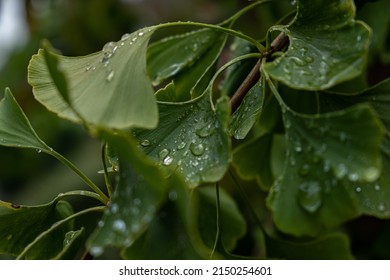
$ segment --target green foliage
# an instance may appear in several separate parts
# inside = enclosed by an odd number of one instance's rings
[[[353,259],[348,233],[341,233],[341,227],[354,218],[364,215],[385,219],[390,217],[390,97],[390,77],[369,88],[365,77],[372,32],[366,23],[357,19],[353,0],[298,0],[292,8],[294,17],[286,17],[269,28],[264,40],[257,40],[234,29],[234,23],[250,10],[272,1],[256,1],[219,25],[190,22],[167,23],[141,29],[129,34],[124,34],[119,41],[106,43],[101,51],[82,57],[60,56],[46,41],[28,65],[28,77],[35,99],[60,117],[83,125],[89,134],[103,143],[102,161],[106,187],[104,192],[74,165],[40,139],[8,88],[0,104],[0,144],[4,146],[36,149],[53,156],[77,174],[93,191],[73,191],[60,194],[50,203],[38,206],[17,206],[0,201],[0,253],[23,259],[69,259],[82,257],[89,253],[97,258],[107,258],[107,247],[116,247],[124,259],[227,259],[236,258]],[[67,199],[72,196],[85,196],[95,199],[99,205],[74,213]],[[74,220],[83,215],[90,216],[100,214],[93,230],[74,228]],[[173,27],[188,28],[185,33],[153,41],[152,34]],[[229,60],[222,52],[229,44],[232,51]],[[245,250],[240,246],[246,241],[253,249]],[[383,50],[375,45],[374,52]]]

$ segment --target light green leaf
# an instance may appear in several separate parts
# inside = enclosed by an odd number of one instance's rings
[[[189,102],[181,103],[159,103],[160,118],[158,128],[154,130],[148,131],[144,130],[135,132],[140,144],[145,152],[150,156],[158,161],[162,166],[171,168],[184,176],[187,183],[191,188],[207,182],[215,182],[221,179],[227,170],[230,158],[229,159],[230,140],[227,133],[227,128],[229,120],[229,103],[227,98],[221,98],[214,107],[209,98],[209,91],[202,96]]]
[[[380,149],[383,133],[383,129],[375,114],[371,108],[365,105],[357,105],[342,111],[320,115],[300,115],[290,110],[284,111],[284,121],[286,129],[286,138],[288,142],[287,155],[283,173],[273,186],[268,201],[273,213],[273,217],[276,225],[281,231],[299,236],[304,235],[316,235],[325,227],[333,227],[359,214],[359,202],[350,196],[349,188],[352,184],[375,182],[381,174],[381,162]]]
[[[334,233],[319,237],[319,238],[311,241],[301,242],[294,242],[283,240],[279,240],[271,238],[267,238],[267,246],[268,258],[272,258],[300,260],[348,260],[353,259],[350,249],[349,239],[347,235],[342,233]]]
[[[37,236],[51,227],[56,222],[70,215],[72,212],[70,205],[64,201],[58,201],[55,200],[50,203],[38,206],[23,206],[15,205],[5,202],[0,202],[0,253],[4,253],[12,255],[19,255],[28,245],[34,241]],[[65,233],[72,230],[72,222],[69,222],[47,235],[32,247],[28,251],[24,256],[25,259],[47,259],[55,257],[57,253],[61,251]]]
[[[49,151],[52,149],[46,145],[38,136],[32,127],[29,121],[24,113],[13,96],[10,90],[6,88],[4,98],[0,102],[0,145],[12,147],[31,148],[39,150]]]
[[[105,211],[102,220],[98,223],[98,227],[90,238],[88,242],[91,254],[98,256],[102,254],[106,246],[129,247],[146,229],[164,202],[168,197],[167,184],[167,180],[157,165],[145,156],[137,147],[135,141],[125,135],[116,135],[102,131],[101,135],[111,146],[117,152],[119,159],[119,180],[108,208]]]
[[[131,34],[125,34],[120,41],[107,43],[101,51],[90,55],[76,58],[62,56],[58,56],[58,64],[67,79],[69,94],[69,101],[73,108],[87,123],[98,126],[122,129],[132,127],[154,128],[157,124],[158,118],[158,112],[153,89],[146,72],[146,56],[147,46],[150,38],[157,27],[151,27],[138,30]],[[50,110],[54,112],[63,118],[78,122],[80,121],[78,117],[61,96],[50,74],[44,55],[44,51],[40,50],[31,60],[28,70],[28,81],[32,85],[35,98]]]
[[[273,27],[272,31],[278,30],[285,33],[289,37],[290,45],[285,54],[266,64],[265,69],[271,77],[293,88],[309,90],[319,90],[328,88],[357,76],[363,71],[370,38],[370,30],[364,23],[354,20],[355,12],[353,0],[298,0],[297,16],[290,25]]]

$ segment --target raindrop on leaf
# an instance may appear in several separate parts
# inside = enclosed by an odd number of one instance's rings
[[[318,182],[313,181],[309,181],[304,183],[299,186],[299,192],[298,197],[299,203],[304,210],[310,213],[314,213],[315,212],[319,209],[322,204],[322,197],[321,188]]]
[[[190,147],[191,153],[196,156],[200,156],[204,153],[205,149],[204,145],[201,143],[198,144],[192,143],[191,142]]]

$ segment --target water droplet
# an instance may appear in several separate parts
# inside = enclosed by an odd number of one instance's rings
[[[92,246],[89,251],[91,255],[95,256],[96,257],[97,257],[103,254],[104,252],[104,248],[100,246]]]
[[[204,153],[205,149],[203,144],[201,143],[197,144],[193,143],[190,144],[190,149],[193,155],[197,156],[201,156]]]
[[[301,153],[303,150],[302,146],[300,145],[296,145],[298,146],[294,146],[296,147],[294,148],[297,153]]]
[[[353,182],[355,182],[359,180],[359,175],[356,173],[351,173],[348,175],[348,179]]]
[[[36,150],[37,153],[41,153],[43,151],[40,149],[36,149]]]
[[[168,166],[172,164],[173,160],[174,159],[170,156],[166,156],[163,160],[163,165]]]
[[[138,36],[142,37],[144,35],[144,31],[143,33],[142,31],[138,33]]]
[[[378,179],[380,175],[380,171],[375,167],[369,167],[369,168],[365,170],[364,175],[365,180],[369,181],[367,182],[372,182]]]
[[[118,212],[119,208],[118,204],[114,203],[112,204],[110,210],[111,208],[111,213],[115,214],[116,213]]]
[[[335,168],[334,172],[336,177],[339,179],[343,178],[348,172],[348,169],[345,164],[341,163],[339,164],[335,167]]]
[[[174,201],[176,201],[178,196],[176,192],[177,191],[170,191],[168,195],[169,200]]]
[[[116,43],[114,42],[109,42],[104,45],[102,50],[104,57],[104,58],[108,59],[114,54],[118,47]]]
[[[105,221],[100,220],[98,223],[98,227],[103,227],[105,223],[103,222]]]
[[[159,153],[159,155],[158,153],[160,159],[163,160],[168,156],[169,152],[169,150],[165,148],[166,149],[162,149]]]
[[[357,193],[361,193],[362,192],[362,188],[360,187],[356,187],[355,190]]]
[[[149,140],[147,139],[145,139],[140,142],[141,146],[146,147],[150,146],[151,144]]]
[[[113,225],[113,229],[114,231],[123,232],[126,230],[126,225],[124,221],[120,219],[118,219],[114,221]]]
[[[203,137],[207,137],[213,134],[214,132],[214,126],[213,128],[212,124],[209,124],[196,131],[196,134],[200,137],[205,138]]]
[[[181,150],[185,148],[186,144],[185,142],[181,142],[178,146],[178,148],[177,146],[178,150]]]
[[[322,197],[321,188],[318,182],[312,181],[310,182],[306,182],[300,185],[299,188],[299,192],[298,196],[299,202],[302,208],[307,211],[307,212],[312,213],[316,212],[320,207],[322,204]]]
[[[378,206],[378,210],[382,212],[384,212],[386,209],[386,205],[384,203],[380,203]]]
[[[381,190],[381,186],[378,184],[377,183],[374,187],[375,191],[380,191]]]
[[[132,34],[126,33],[122,35],[121,40],[122,41],[126,41],[131,35]]]
[[[359,42],[360,42],[362,38],[359,34],[356,39],[358,43]]]
[[[114,72],[112,69],[111,72],[110,70],[107,76],[106,79],[109,83],[114,77]]]

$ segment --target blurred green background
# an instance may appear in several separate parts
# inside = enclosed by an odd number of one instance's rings
[[[27,67],[32,55],[36,54],[43,39],[47,39],[65,55],[72,56],[84,55],[100,50],[106,42],[119,40],[122,34],[131,32],[142,27],[170,21],[197,21],[211,23],[218,23],[248,4],[247,0],[81,0],[0,0],[0,92],[9,87],[42,139],[73,162],[100,186],[104,185],[103,176],[97,172],[102,169],[100,150],[101,144],[84,132],[82,128],[69,122],[59,119],[34,100],[31,89],[27,82]],[[85,189],[84,185],[78,177],[51,157],[35,151],[0,147],[0,199],[18,204],[41,204],[49,201],[59,193],[76,189]],[[390,76],[390,1],[385,0],[364,4],[369,1],[357,1],[358,17],[364,19],[374,30],[373,42],[369,62],[368,80],[372,84]],[[390,258],[390,245],[386,234],[390,232],[389,222],[364,217],[347,225],[351,233],[354,252],[359,258]],[[267,29],[288,11],[292,9],[291,0],[276,0],[271,4],[261,6],[243,17],[237,24],[236,28],[256,38],[263,38]],[[367,225],[371,227],[370,233],[358,230]],[[75,206],[79,205],[88,202],[76,201]]]

